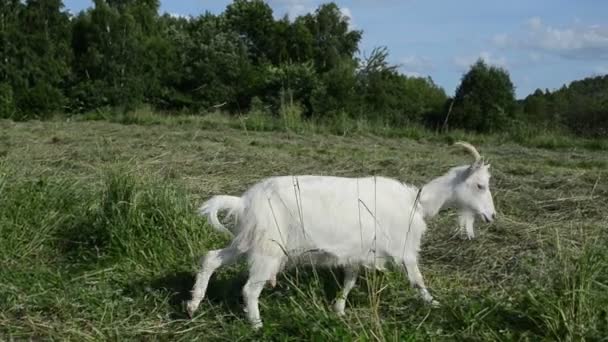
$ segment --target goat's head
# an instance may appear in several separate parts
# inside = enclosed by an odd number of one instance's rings
[[[477,150],[471,144],[464,142],[456,142],[455,145],[462,147],[474,157],[474,162],[463,171],[458,183],[455,186],[454,192],[456,205],[463,209],[479,215],[485,222],[492,222],[496,216],[495,209],[489,183],[490,179],[490,171],[489,173],[490,164],[486,164]]]

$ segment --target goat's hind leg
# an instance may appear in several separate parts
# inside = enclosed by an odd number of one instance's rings
[[[416,259],[404,261],[404,265],[406,269],[409,280],[412,286],[418,289],[421,296],[424,301],[434,306],[439,306],[439,302],[433,299],[433,298],[427,289],[424,282],[423,277],[418,267]]]
[[[192,296],[191,300],[187,302],[187,308],[188,314],[191,318],[196,311],[205,295],[210,278],[217,268],[230,264],[236,261],[240,253],[235,248],[229,247],[227,248],[208,251],[205,256],[201,260],[201,267],[196,276],[196,280],[192,292]]]
[[[345,314],[345,307],[347,296],[354,286],[359,272],[358,268],[354,266],[345,266],[344,271],[344,281],[343,288],[337,297],[333,307],[336,313],[341,316]]]
[[[259,297],[265,285],[268,281],[272,281],[276,276],[281,267],[281,259],[282,258],[256,254],[252,254],[250,258],[249,278],[243,288],[243,295],[246,307],[245,310],[248,316],[248,319],[255,329],[262,327],[262,322],[259,310]]]

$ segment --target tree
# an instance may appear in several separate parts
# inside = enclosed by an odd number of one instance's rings
[[[280,51],[277,47],[277,42],[274,40],[276,31],[276,22],[274,21],[272,9],[268,4],[261,0],[235,0],[232,4],[228,5],[223,15],[227,25],[230,29],[238,34],[243,39],[254,62],[260,64],[267,60],[278,62]]]
[[[414,122],[421,122],[423,118],[440,110],[446,99],[443,89],[436,86],[430,78],[414,77],[408,77],[398,72],[398,65],[389,65],[388,60],[389,51],[386,47],[374,48],[370,55],[362,60],[357,75],[357,109],[351,109],[361,116],[366,116],[375,119],[385,119],[393,124],[402,125]]]
[[[523,110],[525,114],[525,120],[535,123],[544,123],[548,122],[548,105],[546,97],[542,90],[537,89],[534,93],[526,97],[523,102]]]
[[[13,90],[13,84],[21,77],[19,70],[16,66],[19,56],[22,39],[19,28],[19,17],[25,6],[18,0],[12,0],[10,1],[2,1],[0,11],[0,108],[0,118],[11,118],[15,116],[17,110]]]
[[[313,49],[314,37],[306,25],[306,23],[303,17],[297,17],[289,27],[286,42],[288,52],[290,60],[294,62],[308,62],[313,60]]]
[[[571,82],[568,86],[564,85],[560,88],[552,92],[548,90],[544,92],[538,89],[524,100],[524,112],[526,120],[535,124],[542,124],[546,126],[567,128],[572,132],[583,135],[606,135],[608,131],[608,76],[599,76]]]
[[[356,62],[352,59],[345,57],[340,61],[336,63],[336,66],[318,75],[319,80],[312,92],[310,100],[314,115],[318,117],[333,115],[343,112],[348,112],[354,102],[356,81],[356,77],[355,73],[356,67]]]
[[[158,55],[159,51],[164,49],[163,42],[159,40],[158,21],[157,13],[159,4],[158,0],[117,0],[113,1],[95,0],[93,8],[79,14],[73,21],[73,32],[72,47],[75,57],[73,68],[75,78],[71,93],[74,110],[78,111],[107,105],[112,106],[132,107],[159,93],[158,63],[164,62]]]
[[[414,122],[443,122],[447,95],[429,78],[409,77],[399,72],[398,66],[389,64],[389,54],[386,48],[375,49],[369,57],[362,60],[358,52],[362,32],[351,28],[349,20],[335,3],[321,4],[315,12],[294,18],[274,19],[271,7],[264,0],[233,0],[220,15],[205,13],[195,18],[158,15],[160,0],[93,0],[93,6],[73,17],[64,11],[62,0],[3,0],[0,4],[0,116],[13,118],[30,116],[43,117],[55,111],[81,112],[102,107],[129,109],[144,103],[163,109],[205,112],[219,104],[227,112],[240,113],[248,111],[253,99],[276,112],[286,103],[285,98],[298,104],[306,116],[319,118],[337,114],[379,120],[396,125],[405,125]],[[479,61],[464,77],[455,97],[450,125],[483,131],[497,129],[515,115],[513,88],[507,72]],[[599,87],[594,83],[583,82],[553,93],[531,97],[523,108],[539,121],[556,116],[570,123],[578,123],[576,118],[583,118],[585,122],[602,123],[606,97],[597,96],[590,98],[584,94]]]
[[[348,24],[348,18],[343,16],[338,6],[332,3],[321,5],[314,14],[309,14],[303,17],[303,21],[311,34],[313,38],[313,56],[317,69],[321,72],[325,72],[337,66],[345,59],[353,59],[355,54],[358,50],[358,45],[362,36],[362,32],[357,30],[351,31]]]
[[[70,74],[69,64],[71,59],[69,44],[70,35],[69,18],[67,12],[63,11],[63,3],[59,0],[30,0],[25,3],[13,1],[2,1],[2,8],[0,16],[0,39],[2,43],[2,62],[0,68],[0,85],[5,91],[1,98],[2,104],[1,115],[16,118],[23,118],[34,117],[42,118],[53,112],[62,109],[65,104],[64,83]]]
[[[606,136],[608,133],[608,75],[602,76],[594,77],[572,82],[569,86],[555,93],[554,96],[562,101],[562,116],[565,124],[575,132],[584,135],[589,135]]]
[[[453,108],[449,123],[450,127],[458,127],[483,132],[503,129],[510,119],[514,119],[515,107],[515,94],[514,87],[506,70],[499,67],[488,65],[480,58],[462,78],[455,94]]]

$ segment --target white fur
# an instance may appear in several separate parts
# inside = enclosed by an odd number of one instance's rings
[[[216,228],[220,232],[224,232],[234,236],[235,234],[224,226],[218,219],[218,212],[226,208],[232,208],[228,215],[229,216],[233,216],[237,212],[242,211],[241,204],[241,200],[239,197],[222,195],[213,197],[213,199],[206,202],[199,208],[199,213],[201,216],[208,217],[212,227]]]
[[[476,215],[480,216],[484,221],[489,222],[493,221],[495,214],[495,210],[489,184],[490,179],[489,164],[483,164],[483,161],[477,161],[473,165],[467,166],[462,166],[451,169],[446,175],[435,179],[424,186],[422,192],[422,201],[425,212],[425,217],[434,217],[442,208],[449,207],[453,207],[459,210],[459,228],[464,231],[469,239],[473,239],[475,237],[473,228]]]
[[[444,206],[458,207],[464,214],[476,213],[490,220],[495,216],[494,209],[488,186],[489,178],[488,166],[476,162],[473,165],[455,168],[424,186],[421,191],[415,187],[385,177],[348,178],[321,176],[288,176],[268,178],[254,185],[240,197],[228,196],[215,196],[203,204],[199,212],[207,217],[212,226],[221,231],[229,231],[218,221],[217,212],[226,209],[237,221],[230,231],[235,235],[230,245],[224,249],[209,251],[203,259],[192,293],[192,299],[187,304],[188,312],[192,317],[205,294],[209,278],[218,267],[235,262],[239,256],[246,255],[249,262],[249,278],[243,289],[248,317],[255,328],[262,325],[257,301],[265,283],[276,283],[276,275],[288,264],[307,262],[317,265],[345,267],[345,277],[343,290],[334,307],[338,314],[343,314],[347,295],[354,285],[360,266],[382,270],[386,262],[393,262],[405,268],[411,284],[418,289],[425,302],[436,303],[427,290],[417,264],[421,238],[426,229],[424,218],[436,215]],[[476,188],[482,182],[487,191]]]

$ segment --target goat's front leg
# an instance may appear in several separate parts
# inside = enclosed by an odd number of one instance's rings
[[[459,227],[461,231],[465,231],[468,239],[473,239],[475,238],[474,227],[474,223],[475,217],[473,213],[467,210],[463,210],[461,211],[460,211],[458,219],[459,223]]]
[[[426,287],[421,273],[418,267],[416,259],[412,261],[405,261],[404,263],[407,273],[410,282],[412,286],[418,289],[421,296],[424,301],[434,306],[439,306],[439,302],[433,299]]]
[[[344,282],[342,291],[338,295],[334,304],[334,309],[337,314],[341,316],[344,315],[345,305],[347,297],[350,292],[354,286],[359,272],[357,267],[351,266],[346,266],[344,270],[345,274],[344,275]]]

